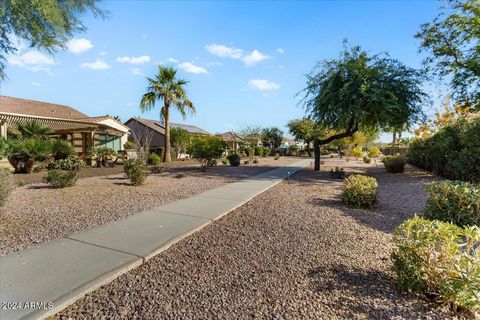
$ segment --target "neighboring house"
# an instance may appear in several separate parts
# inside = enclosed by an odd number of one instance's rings
[[[8,127],[31,120],[33,120],[50,128],[52,132],[52,136],[70,141],[78,153],[80,158],[85,159],[87,153],[91,148],[103,146],[110,147],[116,150],[123,150],[123,145],[128,140],[129,128],[109,116],[90,117],[69,106],[55,104],[33,100],[4,96],[0,96],[0,137],[8,139]]]
[[[302,148],[305,146],[305,143],[301,141],[297,141],[293,139],[285,138],[283,138],[281,142],[280,148],[288,148],[292,146],[296,146],[301,149]]]
[[[139,118],[140,117],[134,117],[125,122],[125,125],[130,128],[132,133],[129,139],[134,142],[143,146],[149,146],[150,149],[165,148],[165,126],[163,122],[155,120]],[[191,134],[198,135],[210,135],[210,133],[196,126],[174,123],[170,123],[170,128],[182,128],[186,130]]]
[[[245,142],[242,138],[235,133],[231,131],[220,134],[217,135],[222,138],[225,143],[226,141],[227,146],[229,150],[238,150]]]

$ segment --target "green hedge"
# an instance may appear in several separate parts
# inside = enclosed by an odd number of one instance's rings
[[[431,137],[427,139],[419,140],[412,143],[409,149],[407,157],[407,161],[411,164],[426,170],[445,177],[452,180],[460,180],[478,183],[480,182],[480,116],[464,117],[444,127]]]

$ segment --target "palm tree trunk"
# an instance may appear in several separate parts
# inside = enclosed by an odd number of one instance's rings
[[[163,161],[166,162],[171,162],[170,143],[170,125],[169,112],[169,108],[168,101],[165,101],[165,108],[164,106],[165,112],[164,116],[165,120],[165,144],[164,157]]]

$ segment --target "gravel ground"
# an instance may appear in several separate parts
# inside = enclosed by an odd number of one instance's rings
[[[300,160],[294,157],[284,157],[276,161],[271,158],[261,158],[259,164],[241,165],[240,167],[222,166],[210,169],[205,173],[200,173],[198,163],[195,167],[188,163],[183,167],[168,168],[165,173],[150,176],[144,186],[138,187],[132,187],[122,174],[79,179],[76,186],[63,189],[51,189],[42,183],[16,187],[10,196],[6,206],[0,216],[0,254],[4,254],[61,237],[134,214],[147,209],[173,201],[188,197],[233,181],[259,173]]]
[[[354,161],[334,160],[328,159],[320,174],[308,168],[257,197],[218,221],[176,244],[138,268],[122,276],[85,297],[55,316],[58,319],[248,319],[253,318],[296,319],[444,319],[452,317],[445,308],[399,292],[390,272],[391,229],[413,214],[422,210],[425,199],[425,184],[435,179],[410,167],[405,174],[392,175],[385,172],[383,168]],[[332,180],[326,171],[335,166],[343,166],[347,172],[367,172],[377,177],[380,184],[380,205],[376,211],[348,209],[339,202],[342,180]]]

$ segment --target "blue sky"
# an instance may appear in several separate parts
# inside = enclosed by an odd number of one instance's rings
[[[91,116],[108,114],[120,116],[124,122],[133,115],[158,119],[158,110],[142,114],[138,108],[140,98],[146,87],[145,76],[152,76],[156,71],[158,62],[178,67],[180,77],[190,81],[187,88],[189,96],[196,106],[197,113],[183,121],[178,113],[173,114],[173,121],[197,125],[213,133],[239,129],[247,125],[277,126],[283,129],[289,120],[303,116],[304,112],[294,95],[305,86],[305,76],[319,60],[337,57],[342,48],[342,40],[347,38],[351,44],[356,44],[373,53],[385,51],[412,67],[419,67],[423,56],[418,53],[418,41],[414,37],[421,23],[431,20],[438,13],[440,1],[284,1],[192,2],[123,1],[107,1],[100,4],[111,13],[106,20],[85,16],[83,20],[88,29],[85,33],[77,34],[66,51],[59,52],[53,56],[30,49],[23,44],[19,53],[9,59],[6,70],[9,79],[0,85],[1,94],[69,105]]]

